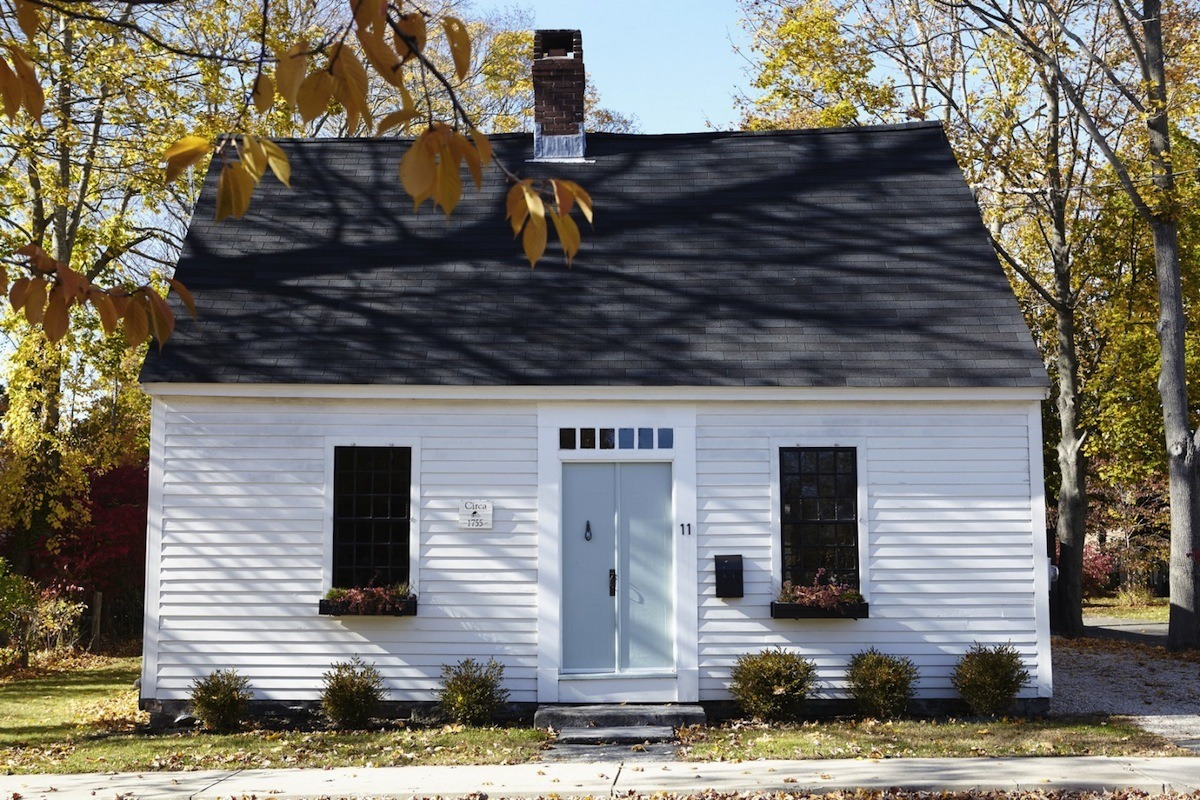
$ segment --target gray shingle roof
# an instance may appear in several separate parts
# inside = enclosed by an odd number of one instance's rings
[[[265,178],[245,219],[214,223],[216,172],[209,172],[176,273],[198,298],[199,323],[184,317],[161,354],[152,350],[141,377],[147,382],[493,385],[1043,387],[1048,379],[1010,288],[988,244],[977,209],[939,125],[913,125],[757,134],[589,135],[587,164],[524,164],[532,148],[529,135],[493,136],[496,153],[527,175],[547,174],[577,180],[596,202],[596,220],[573,267],[567,268],[553,238],[546,259],[531,271],[503,218],[504,183],[493,169],[480,195],[470,184],[450,221],[427,207],[416,215],[395,174],[406,143],[395,140],[308,140],[283,143],[293,165],[293,189]]]

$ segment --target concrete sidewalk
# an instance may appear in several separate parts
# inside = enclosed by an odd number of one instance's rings
[[[1120,640],[1152,646],[1166,646],[1169,624],[1126,619],[1096,616],[1083,616],[1085,636]]]
[[[1200,758],[1047,757],[1043,758],[762,761],[738,763],[639,762],[551,763],[492,766],[248,770],[169,773],[0,776],[0,798],[27,800],[132,800],[136,798],[238,798],[254,796],[281,800],[324,797],[458,797],[482,793],[492,798],[569,797],[607,797],[632,793],[719,791],[824,791],[849,788],[932,790],[1069,790],[1139,789],[1151,793],[1200,791]]]

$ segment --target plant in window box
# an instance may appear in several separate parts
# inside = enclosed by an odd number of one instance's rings
[[[811,584],[806,585],[785,581],[780,591],[778,601],[771,603],[771,617],[776,618],[796,619],[801,618],[864,618],[868,616],[868,605],[859,591],[852,586],[840,582],[834,577],[827,577],[825,569],[818,569]]]
[[[378,587],[374,586],[346,588],[338,587],[331,588],[319,602],[319,613],[323,615],[338,616],[414,616],[417,612],[417,597],[412,594],[407,582],[395,585]]]

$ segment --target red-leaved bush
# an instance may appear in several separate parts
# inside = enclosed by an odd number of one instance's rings
[[[117,467],[92,479],[88,502],[91,518],[88,524],[64,530],[60,537],[58,553],[42,548],[34,556],[34,578],[42,585],[61,588],[80,587],[79,599],[92,604],[96,590],[103,593],[104,632],[120,639],[140,634],[145,572],[148,478],[146,464]]]
[[[1115,555],[1092,544],[1085,544],[1083,551],[1082,592],[1085,598],[1098,597],[1106,594],[1111,590],[1117,567],[1117,559]],[[1061,557],[1061,546],[1056,542],[1055,551],[1057,556]]]
[[[1116,558],[1112,555],[1091,544],[1085,544],[1083,554],[1082,591],[1085,597],[1095,597],[1103,594],[1109,590],[1116,567]]]

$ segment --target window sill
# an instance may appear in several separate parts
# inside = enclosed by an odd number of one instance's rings
[[[869,604],[865,602],[852,604],[836,609],[826,609],[793,603],[771,602],[770,609],[772,618],[781,619],[860,619],[869,617]]]
[[[372,611],[366,612],[350,609],[348,603],[323,599],[319,600],[318,615],[335,616],[417,616],[418,600],[414,597],[408,600],[398,609],[392,611],[376,612]]]

